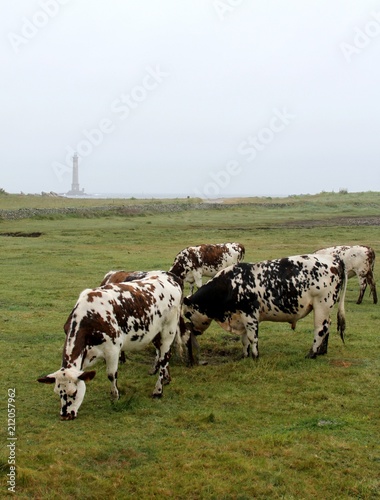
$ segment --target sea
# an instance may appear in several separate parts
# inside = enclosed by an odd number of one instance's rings
[[[159,200],[166,199],[187,199],[194,198],[194,195],[191,196],[183,193],[93,193],[89,194],[83,193],[83,194],[71,196],[66,194],[60,194],[63,196],[70,198],[78,198],[101,199],[155,199]],[[204,201],[220,201],[221,199],[236,198],[245,198],[258,196],[261,197],[271,197],[275,198],[280,197],[286,197],[287,195],[276,194],[266,195],[230,194],[219,197],[210,197],[204,198]]]

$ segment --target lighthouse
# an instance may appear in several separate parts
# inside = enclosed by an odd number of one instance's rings
[[[74,192],[79,192],[79,185],[78,166],[78,156],[76,152],[75,151],[73,158],[73,165],[72,184],[71,191]]]
[[[81,195],[84,193],[84,189],[80,190],[79,185],[78,162],[79,158],[76,152],[75,152],[73,158],[72,156],[73,164],[72,181],[71,190],[66,194],[73,196],[77,195]]]

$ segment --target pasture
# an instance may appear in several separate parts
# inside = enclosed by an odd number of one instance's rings
[[[112,269],[138,270],[169,269],[177,252],[188,245],[234,241],[245,244],[247,262],[305,253],[334,244],[367,244],[373,247],[380,260],[379,193],[327,194],[279,199],[251,199],[201,210],[191,207],[192,200],[181,211],[132,213],[109,210],[79,215],[56,212],[25,218],[0,218],[1,271],[0,275],[1,369],[1,498],[8,494],[18,499],[123,499],[127,498],[224,499],[380,499],[379,399],[379,334],[380,304],[374,305],[367,289],[362,305],[356,305],[359,286],[355,277],[348,282],[346,301],[346,342],[344,346],[336,332],[336,305],[333,310],[328,354],[313,360],[305,358],[313,340],[313,314],[300,321],[293,332],[288,324],[264,323],[260,325],[260,360],[241,359],[241,342],[214,324],[199,339],[201,364],[190,369],[174,354],[170,363],[172,379],[160,401],[149,398],[156,380],[147,374],[154,356],[154,347],[127,356],[127,363],[119,367],[120,400],[112,405],[109,396],[110,385],[102,362],[95,366],[98,375],[89,383],[77,420],[67,422],[59,420],[59,400],[52,387],[36,383],[38,377],[59,369],[64,339],[63,326],[82,289],[98,286],[106,272]],[[0,196],[0,210],[14,210],[25,207],[52,208],[94,206],[94,201],[16,197]],[[8,493],[10,440],[7,425],[7,401],[9,388],[16,388],[16,493]],[[116,207],[122,207],[126,200],[113,201]],[[380,276],[379,264],[375,265],[375,277]],[[32,233],[40,233],[39,237],[26,237]]]

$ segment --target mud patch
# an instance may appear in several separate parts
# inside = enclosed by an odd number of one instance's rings
[[[9,237],[31,237],[35,238],[39,237],[44,233],[40,232],[33,232],[29,233],[23,232],[3,232],[5,233],[0,233],[0,236]]]
[[[347,368],[353,365],[353,363],[349,361],[339,360],[330,360],[329,363],[333,366],[338,367]]]

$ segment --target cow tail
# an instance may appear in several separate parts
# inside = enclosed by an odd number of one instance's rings
[[[346,292],[347,284],[348,277],[344,262],[341,260],[342,267],[341,280],[342,280],[341,284],[341,288],[337,316],[337,329],[340,334],[343,343],[345,342],[344,337],[345,330],[346,326],[345,313],[345,304],[344,304]]]

